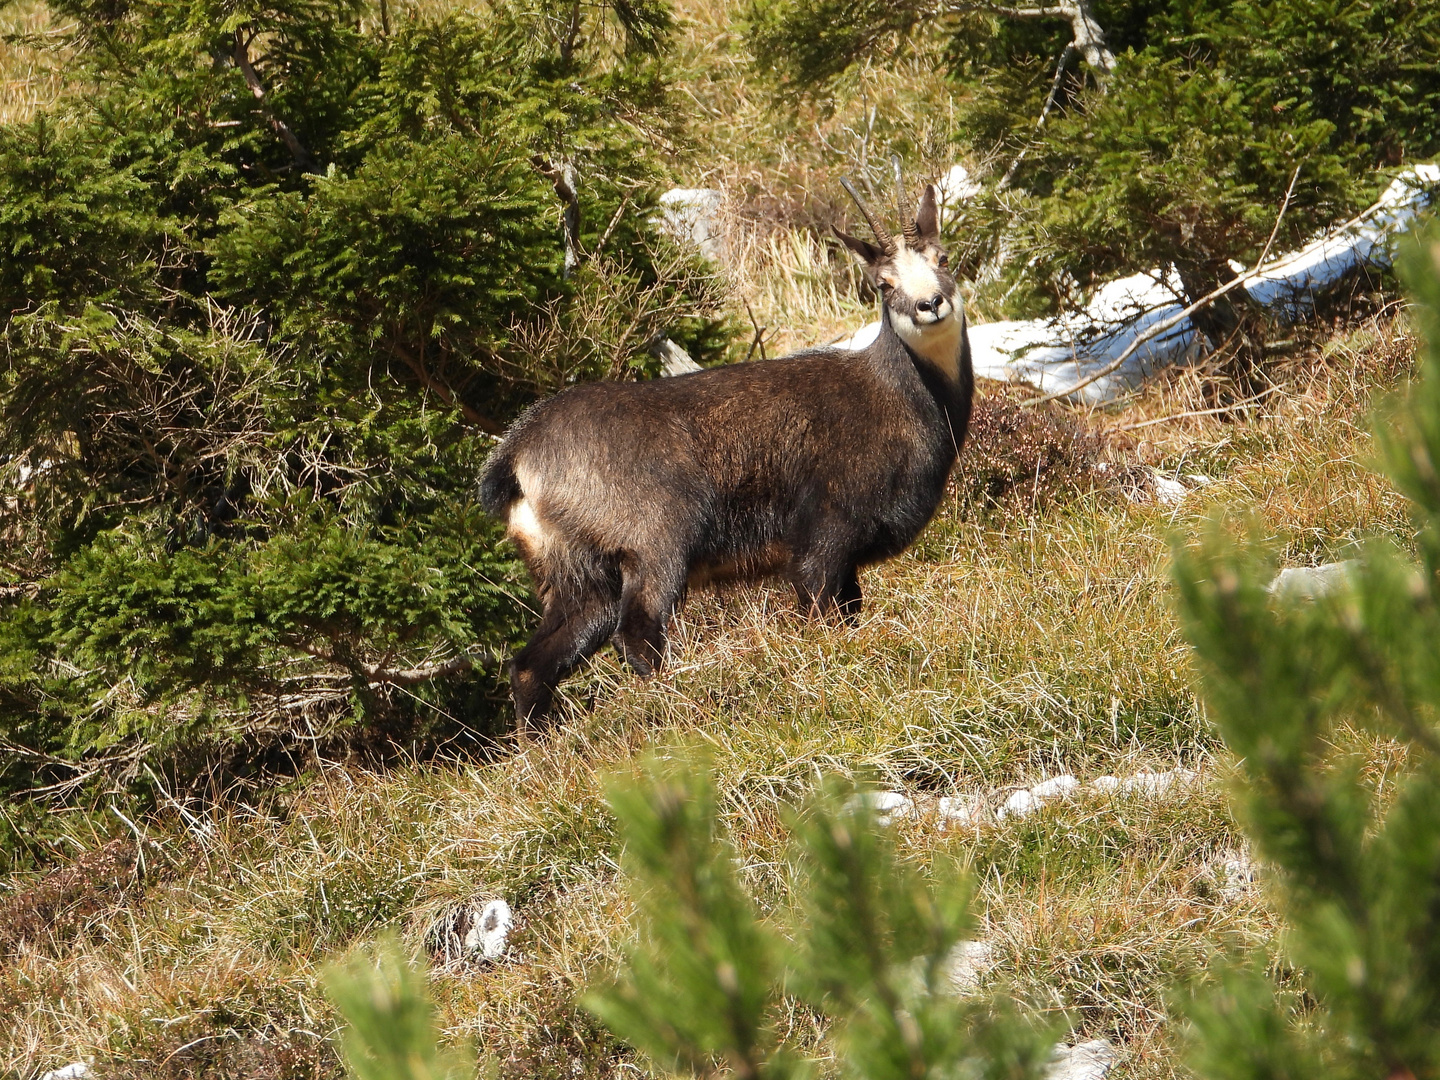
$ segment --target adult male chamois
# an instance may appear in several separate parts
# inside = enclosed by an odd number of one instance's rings
[[[488,511],[505,518],[536,583],[545,610],[539,628],[511,664],[512,693],[521,726],[547,713],[557,683],[609,639],[635,671],[647,676],[663,664],[667,624],[688,585],[782,575],[793,584],[802,610],[854,620],[861,607],[858,568],[895,556],[908,546],[932,517],[963,441],[971,409],[973,378],[965,315],[939,239],[936,188],[927,185],[916,213],[908,208],[896,162],[897,200],[903,234],[894,238],[846,179],[842,182],[869,224],[876,243],[833,231],[858,258],[883,301],[882,330],[862,351],[827,348],[642,383],[603,382],[575,386],[530,408],[511,428],[482,471],[481,498]]]

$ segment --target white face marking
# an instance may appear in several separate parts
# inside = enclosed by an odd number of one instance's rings
[[[901,247],[893,261],[895,269],[895,287],[903,294],[916,301],[927,301],[942,291],[936,270],[925,256],[907,247]]]
[[[913,316],[892,310],[891,319],[896,331],[912,350],[941,371],[952,381],[958,381],[961,320],[956,303],[945,297],[934,312],[918,312]],[[893,259],[894,271],[893,287],[913,302],[929,300],[944,293],[937,270],[923,254],[903,246]]]
[[[892,312],[892,324],[899,335],[914,352],[940,370],[951,382],[959,380],[959,360],[962,320],[955,312],[953,305],[947,300],[941,307],[939,317],[942,321],[919,324],[909,316]]]

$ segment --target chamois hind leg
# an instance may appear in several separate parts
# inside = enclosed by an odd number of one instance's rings
[[[623,585],[620,622],[613,639],[616,648],[627,663],[640,675],[647,678],[658,672],[664,663],[666,644],[666,629],[685,586],[684,567],[643,568],[636,559],[622,560]]]
[[[862,604],[862,594],[858,576],[858,567],[851,565],[842,577],[836,597],[841,618],[849,625],[855,625],[859,620]]]
[[[615,631],[620,615],[618,583],[603,581],[586,582],[578,594],[562,597],[557,596],[548,603],[540,626],[528,644],[516,654],[511,665],[511,683],[517,718],[522,728],[545,718],[552,706],[554,689],[578,664],[598,650]]]

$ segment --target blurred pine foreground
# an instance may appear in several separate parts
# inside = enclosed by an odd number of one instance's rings
[[[644,683],[603,655],[563,686],[563,714],[541,739],[513,739],[502,660],[534,618],[528,579],[473,490],[494,434],[534,399],[583,379],[657,377],[670,342],[708,365],[840,339],[872,317],[874,298],[827,236],[848,174],[886,205],[892,152],[914,180],[949,177],[944,235],[975,321],[1070,311],[1114,276],[1172,267],[1185,301],[1355,215],[1403,169],[1440,153],[1440,9],[1425,3],[1094,3],[1049,7],[662,0],[528,7],[499,2],[12,0],[0,8],[0,1038],[0,1073],[22,1078],[903,1077],[1436,1077],[1432,922],[1440,911],[1440,620],[1440,249],[1424,231],[1401,244],[1400,272],[1352,275],[1288,324],[1231,296],[1196,317],[1214,351],[1099,409],[1027,404],[1023,389],[987,383],[950,494],[912,552],[866,572],[866,611],[854,628],[802,621],[779,588],[692,596],[677,619],[667,671]],[[704,246],[668,217],[660,196],[675,186],[720,192]]]

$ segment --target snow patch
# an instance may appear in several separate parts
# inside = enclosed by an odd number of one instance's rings
[[[1064,393],[1118,358],[1143,332],[1181,313],[1183,292],[1173,267],[1127,277],[1102,286],[1083,309],[1052,318],[996,322],[969,327],[975,375],[1001,381],[1028,383],[1045,392]],[[1431,199],[1433,187],[1440,183],[1440,165],[1424,164],[1405,171],[1392,182],[1375,206],[1348,225],[1270,263],[1245,286],[1251,297],[1293,322],[1311,311],[1315,296],[1352,271],[1365,266],[1386,267],[1392,262],[1392,240],[1407,229]],[[1187,317],[1141,344],[1120,368],[1073,392],[1075,400],[1092,405],[1113,399],[1164,367],[1195,363],[1211,345]],[[862,349],[878,332],[878,322],[863,328],[839,347]]]
[[[1352,573],[1358,565],[1354,559],[1311,567],[1295,567],[1282,569],[1266,588],[1270,594],[1289,600],[1312,600],[1337,592],[1346,586]]]
[[[1090,787],[1101,792],[1118,792],[1124,794],[1139,794],[1153,797],[1163,795],[1175,788],[1189,786],[1197,782],[1200,777],[1193,770],[1178,768],[1173,770],[1158,772],[1143,771],[1123,779],[1112,776],[1101,776],[1092,781]]]
[[[1011,794],[996,814],[997,820],[1003,820],[1008,817],[1024,817],[1038,809],[1048,802],[1067,797],[1081,786],[1080,781],[1072,775],[1063,774]]]
[[[977,796],[947,796],[939,799],[937,803],[937,814],[942,828],[951,825],[971,826],[980,824],[991,817],[989,809],[984,798]]]
[[[915,815],[915,803],[901,792],[887,791],[868,791],[858,793],[850,797],[846,805],[849,810],[867,809],[874,813],[876,822],[882,826],[888,826],[900,820],[907,819]]]
[[[487,903],[471,925],[463,940],[466,950],[486,960],[497,960],[504,956],[508,946],[508,938],[514,927],[513,911],[505,900],[497,899]]]
[[[724,254],[723,234],[719,217],[724,195],[718,188],[676,188],[665,192],[658,200],[660,212],[653,220],[658,229],[680,243],[692,246],[704,257],[718,261]]]

